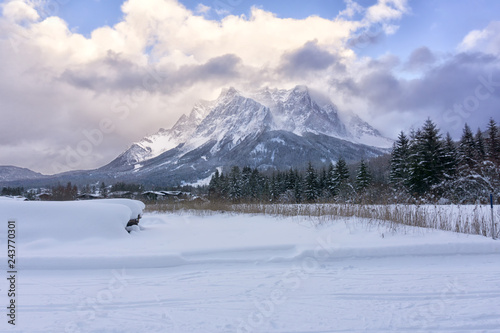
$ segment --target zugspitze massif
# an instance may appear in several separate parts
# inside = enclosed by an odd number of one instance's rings
[[[297,86],[290,90],[271,89],[267,88],[248,94],[240,92],[233,87],[224,89],[216,101],[202,101],[196,104],[189,115],[183,115],[171,129],[162,129],[154,135],[149,136],[134,144],[116,159],[98,171],[116,173],[116,177],[150,182],[174,184],[179,182],[194,183],[207,178],[218,168],[229,167],[233,165],[248,166],[262,170],[271,169],[285,169],[291,167],[303,167],[309,161],[334,162],[341,156],[348,160],[355,160],[377,156],[386,151],[392,144],[391,140],[385,138],[375,129],[355,115],[349,114],[341,115],[335,105],[327,98],[303,86]]]
[[[316,164],[336,162],[339,157],[352,161],[378,156],[388,151],[392,144],[391,140],[384,137],[374,128],[354,114],[342,114],[328,98],[302,85],[289,90],[267,88],[251,93],[243,93],[231,87],[224,89],[216,100],[197,102],[189,114],[181,116],[171,129],[162,129],[134,144],[110,163],[98,169],[87,171],[75,171],[49,176],[27,174],[17,170],[19,177],[11,179],[12,185],[41,185],[49,183],[64,183],[69,181],[79,184],[95,182],[133,182],[156,186],[175,186],[185,184],[206,185],[216,169],[225,170],[233,166],[248,166],[262,170],[284,170],[290,168],[304,168],[309,161]]]

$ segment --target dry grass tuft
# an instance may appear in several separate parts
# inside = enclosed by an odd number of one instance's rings
[[[192,202],[184,201],[175,203],[149,203],[146,207],[146,212],[169,212],[188,211],[193,214],[202,216],[223,213],[265,214],[265,215],[289,217],[300,216],[312,218],[319,224],[323,222],[334,220],[346,217],[356,217],[380,221],[389,221],[394,229],[399,225],[412,226],[452,231],[459,233],[472,234],[491,236],[491,213],[489,207],[478,205],[413,205],[409,204],[393,205],[335,204],[261,204],[257,203],[245,204],[233,204],[225,202]],[[500,221],[500,210],[496,209],[496,221]]]

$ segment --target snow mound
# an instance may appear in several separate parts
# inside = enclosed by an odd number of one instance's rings
[[[16,238],[20,243],[29,244],[66,243],[97,238],[106,239],[127,238],[128,234],[125,228],[132,216],[142,213],[141,205],[131,200],[109,200],[109,202],[84,201],[74,202],[23,202],[12,200],[1,200],[0,205],[0,219],[4,221],[16,221]],[[7,228],[1,228],[0,235],[1,239],[6,239]]]
[[[117,198],[118,199],[102,199],[94,200],[91,202],[96,203],[100,203],[118,205],[124,205],[128,207],[131,211],[130,219],[135,219],[139,216],[142,216],[143,211],[145,207],[145,205],[143,202],[136,200],[125,199],[121,199]]]

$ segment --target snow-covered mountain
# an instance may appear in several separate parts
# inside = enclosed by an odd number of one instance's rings
[[[302,135],[306,133],[323,134],[334,137],[345,138],[349,136],[347,131],[344,125],[339,118],[337,108],[329,100],[322,103],[314,99],[309,89],[305,86],[298,86],[291,90],[283,90],[266,88],[252,95],[253,98],[269,108],[272,112],[274,129],[288,131],[298,135]]]
[[[202,183],[210,177],[216,169],[226,169],[234,165],[248,166],[262,170],[287,169],[291,167],[303,168],[310,161],[318,165],[337,161],[340,156],[351,161],[378,156],[388,151],[393,142],[384,137],[375,129],[356,115],[342,114],[329,98],[304,86],[298,86],[290,90],[266,88],[255,92],[243,93],[233,88],[224,89],[215,101],[203,101],[196,104],[188,115],[182,115],[171,129],[162,129],[136,143],[106,166],[90,171],[77,171],[41,178],[39,183],[60,182],[70,181],[84,184],[97,181],[113,182],[120,181],[157,185],[176,185],[184,183]]]
[[[355,160],[377,156],[387,151],[393,142],[384,137],[375,129],[355,115],[340,115],[337,107],[326,97],[304,86],[297,86],[291,90],[266,88],[255,92],[243,93],[231,87],[223,90],[218,98],[211,102],[201,102],[195,105],[188,117],[184,114],[171,129],[160,131],[134,144],[110,164],[97,171],[113,173],[115,178],[136,179],[142,182],[152,182],[165,181],[165,175],[169,175],[169,182],[196,182],[211,175],[215,168],[228,167],[234,165],[246,165],[262,169],[281,169],[291,167],[301,167],[309,161],[320,163],[335,162],[341,156],[348,160]],[[341,119],[349,119],[347,123]]]
[[[193,108],[189,116],[183,115],[171,129],[164,129],[135,143],[118,158],[118,165],[128,164],[133,165],[154,158],[171,149],[183,144],[182,152],[186,153],[214,140],[218,143],[212,148],[211,153],[218,151],[225,145],[235,146],[250,136],[256,136],[270,130],[290,132],[299,136],[310,134],[324,135],[345,140],[354,143],[361,143],[380,148],[388,148],[392,145],[392,141],[384,137],[375,129],[356,115],[347,115],[348,122],[344,123],[339,116],[338,108],[327,98],[309,90],[306,86],[298,86],[291,90],[267,88],[245,95],[232,88],[224,89],[218,99],[211,102],[203,101],[196,104]]]
[[[120,164],[124,163],[129,165],[141,162],[155,157],[170,149],[174,148],[178,145],[185,142],[194,132],[203,119],[208,115],[212,108],[214,103],[206,101],[199,101],[193,108],[189,116],[182,115],[176,123],[171,129],[166,130],[162,128],[156,133],[146,137],[131,146],[128,150],[118,157]]]
[[[34,179],[42,178],[45,177],[41,174],[28,169],[12,166],[0,166],[0,181],[15,181],[25,179],[29,179],[27,178]]]

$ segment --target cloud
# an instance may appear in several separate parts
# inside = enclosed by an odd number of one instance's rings
[[[258,8],[252,8],[248,16],[228,15],[232,8],[215,4],[210,7],[200,4],[193,13],[176,0],[127,0],[122,5],[123,19],[114,26],[97,28],[87,37],[70,30],[66,22],[38,5],[39,1],[13,0],[4,2],[0,19],[0,57],[5,65],[0,73],[0,101],[2,105],[0,129],[0,164],[13,164],[48,173],[55,173],[54,163],[65,170],[96,168],[110,161],[133,142],[155,132],[161,127],[168,128],[200,98],[209,99],[216,97],[221,88],[229,86],[256,88],[267,85],[288,88],[300,82],[328,92],[335,100],[338,94],[359,104],[359,93],[366,93],[370,105],[382,108],[391,105],[395,108],[405,106],[400,99],[384,98],[384,92],[396,90],[406,93],[408,83],[403,82],[391,72],[399,63],[392,57],[370,61],[358,59],[351,47],[361,45],[363,41],[374,42],[395,31],[398,22],[409,10],[405,0],[380,0],[371,7],[364,8],[353,1],[347,1],[346,10],[333,20],[313,16],[302,19],[281,18],[274,14]],[[76,163],[68,163],[69,152],[84,149],[89,141],[91,149]],[[225,11],[220,20],[210,20],[207,12]],[[101,130],[103,138],[94,142],[88,136]],[[112,130],[107,130],[102,125],[107,123]]]
[[[394,35],[400,27],[393,22],[400,20],[402,16],[406,14],[410,11],[406,0],[380,0],[373,6],[366,8],[361,7],[353,1],[349,0],[347,3],[347,9],[339,14],[339,17],[347,16],[351,16],[357,13],[361,12],[365,15],[362,19],[359,26],[350,37],[347,44],[349,48],[362,49],[370,45],[378,43],[383,40],[385,35]]]
[[[367,9],[366,20],[373,22],[380,22],[401,19],[401,17],[409,11],[406,0],[379,0],[377,4],[372,6]]]
[[[459,45],[457,49],[461,52],[481,52],[493,54],[500,55],[500,21],[492,21],[484,30],[473,30],[467,34]]]
[[[348,41],[347,45],[351,48],[356,49],[362,49],[367,47],[367,46],[379,43],[384,37],[384,33],[381,25],[372,25],[367,28],[364,28],[356,34],[351,37]]]
[[[405,66],[406,69],[410,71],[416,71],[428,68],[428,67],[436,62],[436,57],[431,50],[424,46],[415,49],[411,54]]]
[[[198,4],[195,11],[199,14],[207,14],[211,9],[212,8],[201,3],[199,4]]]
[[[2,9],[3,17],[9,20],[22,23],[27,21],[29,22],[33,22],[39,19],[40,17],[37,11],[26,1],[17,0],[19,1],[10,1],[6,3],[2,4]]]
[[[179,90],[200,82],[228,80],[238,76],[238,67],[241,63],[241,59],[234,55],[230,54],[210,59],[205,64],[185,65],[175,69],[159,66],[141,66],[129,60],[122,58],[119,54],[109,51],[106,57],[85,65],[65,70],[61,75],[59,79],[74,87],[102,93],[107,92],[119,92],[126,93],[138,88],[143,88],[152,93],[163,93],[169,95]],[[148,84],[150,80],[158,82],[154,84]]]
[[[346,9],[340,11],[338,16],[336,17],[339,18],[353,18],[356,14],[365,12],[365,8],[363,7],[353,0],[343,0],[346,4]]]
[[[325,70],[333,64],[338,61],[337,57],[333,54],[326,50],[325,50],[318,46],[318,40],[308,42],[301,48],[285,53],[282,57],[283,64],[282,69],[285,73],[291,76],[298,75],[303,75],[310,71]]]
[[[434,63],[428,52],[420,48],[413,52],[408,63],[424,63],[428,66],[426,71],[420,76],[413,78],[398,77],[397,72],[398,63],[393,60],[382,59],[363,64],[350,76],[341,80],[335,80],[331,82],[338,90],[351,97],[362,96],[365,108],[372,111],[365,115],[373,119],[374,124],[386,129],[386,134],[395,135],[400,127],[389,128],[382,124],[393,123],[419,126],[427,117],[431,117],[445,131],[449,131],[455,138],[459,136],[465,123],[469,123],[473,128],[480,127],[484,128],[489,118],[496,113],[500,99],[500,58],[495,56],[482,53],[461,53],[452,55],[438,63]]]

